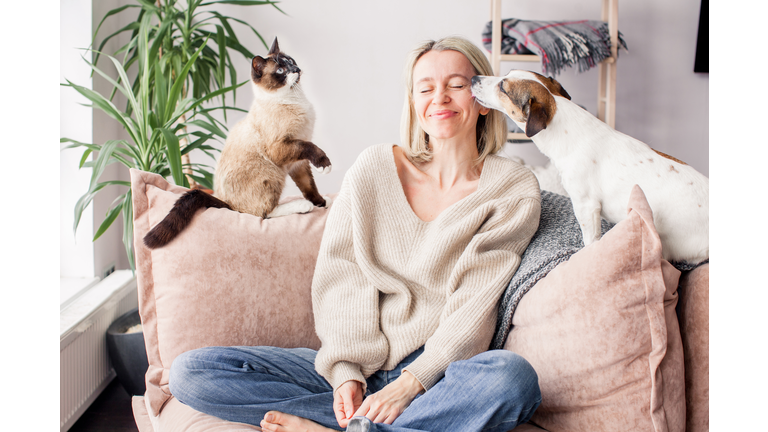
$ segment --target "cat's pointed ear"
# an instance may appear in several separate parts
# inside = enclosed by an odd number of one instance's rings
[[[265,65],[267,61],[263,58],[259,56],[255,56],[252,60],[252,69],[251,73],[253,80],[257,80],[261,78],[263,74],[263,70]]]
[[[276,37],[273,42],[272,46],[269,51],[268,54],[269,55],[277,54],[280,50],[279,49],[278,41],[277,37]]]

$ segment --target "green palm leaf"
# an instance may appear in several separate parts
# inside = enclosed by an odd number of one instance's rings
[[[200,151],[213,159],[219,148],[209,143],[226,138],[227,111],[246,111],[227,104],[227,96],[249,81],[237,82],[237,70],[243,66],[234,64],[231,51],[238,52],[247,59],[254,57],[250,50],[242,44],[232,25],[239,25],[254,33],[265,48],[269,47],[260,33],[244,20],[222,14],[215,9],[224,4],[247,7],[261,5],[270,6],[284,14],[275,1],[223,0],[189,0],[185,2],[174,0],[134,0],[134,3],[109,10],[99,21],[89,50],[93,55],[92,63],[84,59],[93,72],[110,85],[111,89],[103,95],[89,88],[67,81],[60,85],[70,87],[87,99],[89,107],[97,108],[119,123],[129,136],[128,140],[110,140],[102,144],[89,144],[61,137],[61,150],[78,149],[82,151],[78,167],[93,169],[88,189],[75,204],[75,233],[84,211],[105,186],[128,187],[127,192],[114,201],[94,236],[94,240],[103,235],[121,214],[123,222],[123,239],[130,264],[134,268],[132,223],[133,207],[129,181],[98,181],[107,166],[116,163],[172,178],[178,185],[189,186],[183,169],[190,169],[192,173],[189,177],[204,187],[213,188],[213,168],[206,164],[182,162],[182,157]],[[134,15],[101,39],[96,50],[97,37],[109,20],[123,15],[126,11]],[[111,54],[101,51],[119,35],[127,35],[127,41]],[[96,67],[102,55],[107,56],[116,70],[115,74]],[[118,93],[126,98],[124,110],[118,109],[113,100]],[[221,109],[225,122],[212,112]]]

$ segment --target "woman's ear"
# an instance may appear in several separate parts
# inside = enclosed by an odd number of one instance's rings
[[[479,112],[482,115],[487,115],[490,111],[491,109],[486,107],[482,107],[482,105]]]

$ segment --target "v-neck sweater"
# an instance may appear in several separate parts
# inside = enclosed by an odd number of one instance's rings
[[[367,148],[345,175],[339,194],[331,206],[322,239],[312,284],[312,296],[316,330],[321,342],[315,363],[316,370],[336,389],[346,381],[355,380],[366,386],[365,378],[379,370],[392,370],[409,354],[424,345],[424,352],[407,368],[427,390],[441,379],[450,363],[469,358],[488,349],[495,327],[499,298],[521,262],[521,256],[537,228],[540,214],[540,191],[538,183],[531,171],[511,160],[493,154],[486,157],[476,191],[443,210],[435,220],[425,222],[416,215],[407,200],[398,174],[391,143]]]

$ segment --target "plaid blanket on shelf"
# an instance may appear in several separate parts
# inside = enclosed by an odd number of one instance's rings
[[[502,20],[501,54],[537,54],[541,59],[542,72],[546,75],[557,75],[566,67],[578,66],[579,73],[588,70],[610,56],[610,38],[608,24],[604,22],[591,20],[569,21],[534,21],[514,19]],[[488,22],[482,34],[482,43],[489,52],[492,47],[492,22]],[[628,49],[620,31],[618,35],[619,48]]]

